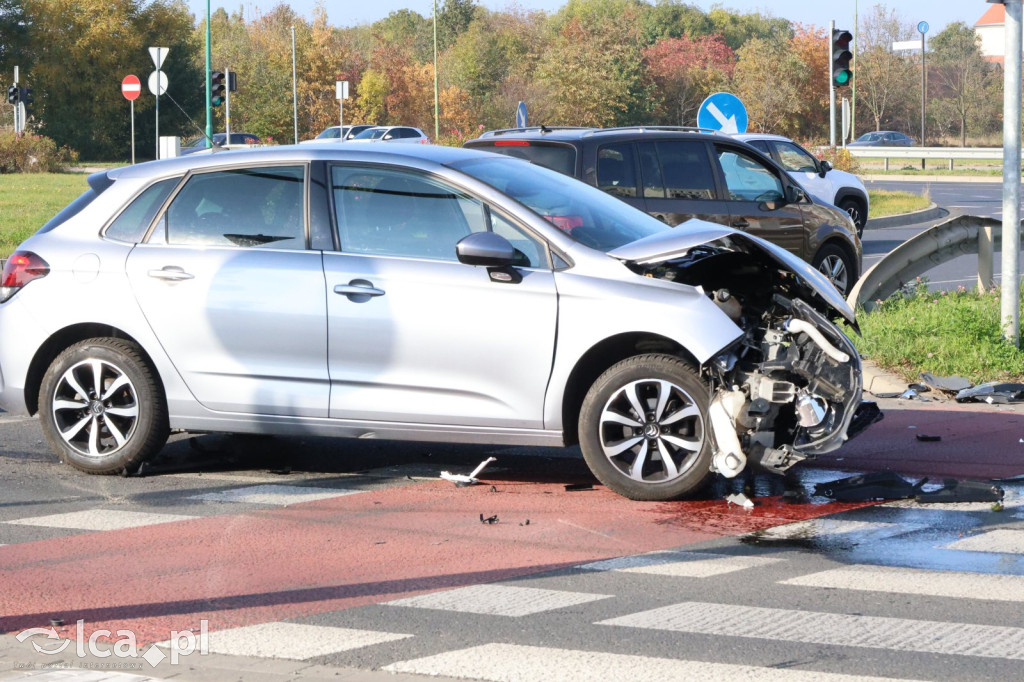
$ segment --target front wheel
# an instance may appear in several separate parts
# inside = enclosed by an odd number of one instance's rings
[[[814,259],[812,265],[828,279],[842,296],[846,297],[854,281],[854,272],[852,260],[844,249],[834,244],[827,244],[819,250]]]
[[[160,450],[166,441],[169,431],[166,403],[155,374],[134,343],[114,338],[94,338],[73,345],[60,354],[50,365],[43,378],[39,398],[42,428],[49,444],[62,461],[84,472],[96,474],[116,474],[134,470],[145,460]]]
[[[659,354],[649,354],[631,357],[616,364],[601,375],[587,393],[581,409],[579,435],[583,455],[594,475],[610,489],[632,500],[661,501],[678,499],[699,489],[709,480],[712,447],[707,428],[708,390],[690,365],[677,357]]]
[[[867,217],[866,212],[858,201],[852,198],[848,198],[843,200],[839,203],[838,207],[847,213],[855,225],[858,238],[862,237],[866,222]]]

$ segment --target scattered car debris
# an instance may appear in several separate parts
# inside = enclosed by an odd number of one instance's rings
[[[469,475],[453,474],[447,471],[441,471],[440,478],[455,483],[457,487],[463,487],[478,484],[479,480],[477,477],[484,468],[490,463],[496,461],[496,457],[489,457],[478,465]]]
[[[64,620],[60,618],[51,618],[50,621],[51,626],[57,627],[65,625],[64,624]]]
[[[522,526],[528,526],[530,525],[530,521],[531,520],[527,519],[525,521],[520,523],[519,525]]]
[[[1004,489],[995,484],[976,481],[960,481],[956,479],[944,479],[944,487],[937,490],[918,494],[914,497],[918,503],[955,502],[989,502],[1000,503],[1004,495]]]
[[[916,440],[922,442],[937,442],[941,441],[941,436],[933,435],[920,434],[916,434]]]
[[[563,487],[567,491],[585,491],[594,489],[593,484],[586,483],[586,484],[580,483],[582,484],[567,484]]]
[[[736,505],[746,509],[753,509],[756,504],[743,493],[737,493],[726,496],[727,505],[736,504]]]
[[[959,391],[956,395],[956,402],[985,402],[989,404],[1006,404],[1024,401],[1024,384],[1016,383],[989,382]]]
[[[492,525],[499,522],[498,515],[494,515],[485,518],[481,512],[480,517],[480,522],[483,524]]]
[[[293,472],[291,467],[284,467],[279,469],[274,469],[268,470],[268,473],[276,475],[289,475]]]
[[[489,492],[494,493],[496,493],[500,491],[496,488],[497,487],[493,485],[491,486],[490,487]]]
[[[920,373],[920,378],[927,386],[941,392],[955,394],[963,390],[971,388],[973,385],[970,381],[963,377],[957,376],[940,377],[929,373]]]
[[[852,439],[861,433],[873,424],[879,422],[884,419],[884,414],[875,402],[869,401],[863,401],[860,407],[854,415],[847,432],[847,440]]]
[[[846,502],[870,501],[884,499],[905,499],[913,497],[921,493],[921,488],[929,479],[925,478],[915,484],[890,471],[884,471],[858,475],[815,485],[815,494]]]

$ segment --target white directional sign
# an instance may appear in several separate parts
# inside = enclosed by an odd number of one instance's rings
[[[740,99],[731,93],[719,92],[707,97],[698,109],[697,125],[702,128],[717,130],[729,134],[742,133],[746,132],[748,124],[748,117],[745,107]]]
[[[160,70],[169,50],[167,47],[149,47],[148,49],[154,64],[155,69]]]
[[[168,80],[166,74],[161,71],[153,71],[148,78],[148,87],[151,93],[158,96],[163,94],[167,91],[168,85]]]
[[[349,99],[349,94],[348,81],[344,81],[338,80],[336,83],[336,99],[340,100]]]

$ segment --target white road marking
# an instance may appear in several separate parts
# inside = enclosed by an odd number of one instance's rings
[[[9,524],[95,531],[103,531],[120,530],[151,525],[190,520],[197,517],[192,516],[165,514],[107,509],[93,509],[82,511],[19,519],[5,522]]]
[[[745,569],[759,567],[783,561],[781,558],[727,555],[698,552],[672,552],[664,551],[623,557],[580,565],[579,569],[594,571],[610,571],[682,577],[705,578]]]
[[[409,638],[413,635],[281,622],[273,622],[209,633],[209,652],[220,654],[304,660],[333,653]],[[170,648],[169,641],[156,644],[162,648]]]
[[[746,537],[773,540],[813,540],[836,535],[862,534],[874,539],[900,534],[919,529],[921,526],[917,524],[850,521],[822,518],[817,518],[778,526],[746,534]]]
[[[781,581],[784,585],[881,592],[886,593],[924,595],[965,599],[1024,602],[1024,576],[945,571],[936,571],[910,568],[857,565],[828,570]]]
[[[285,485],[258,485],[220,491],[204,493],[189,498],[213,502],[258,504],[280,506],[285,506],[327,499],[359,493],[364,491],[335,488],[308,487]]]
[[[475,585],[466,587],[388,602],[385,605],[452,611],[489,615],[520,617],[609,598],[613,596],[502,585]]]
[[[694,602],[687,602],[599,622],[598,624],[660,630],[839,646],[1024,660],[1024,632],[1022,628],[829,613]]]
[[[944,546],[949,549],[983,552],[1024,554],[1024,530],[1002,529],[997,529],[957,541]]]
[[[878,506],[894,508],[910,508],[924,510],[974,512],[992,512],[993,503],[989,502],[933,503],[920,503],[912,499],[887,502]],[[1004,492],[1004,498],[1002,502],[1004,509],[1011,509],[1024,508],[1024,498],[1011,489]]]
[[[164,678],[157,678],[113,671],[94,670],[83,670],[79,668],[73,668],[62,670],[53,670],[41,672],[37,670],[29,671],[16,676],[4,676],[4,680],[11,682],[15,680],[24,680],[32,682],[164,682]],[[43,664],[38,665],[42,668]]]
[[[488,644],[391,664],[382,669],[390,672],[477,679],[498,682],[650,682],[691,679],[761,682],[902,682],[893,678],[879,678],[785,668],[773,668],[584,651],[506,644]]]

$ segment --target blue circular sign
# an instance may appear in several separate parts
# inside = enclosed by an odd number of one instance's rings
[[[730,134],[746,132],[748,125],[748,117],[745,106],[739,98],[730,93],[718,92],[707,97],[701,105],[698,111],[697,122],[698,127],[715,130]]]
[[[929,29],[929,24],[925,21],[921,21],[917,27],[918,31],[923,34],[927,33]]]

